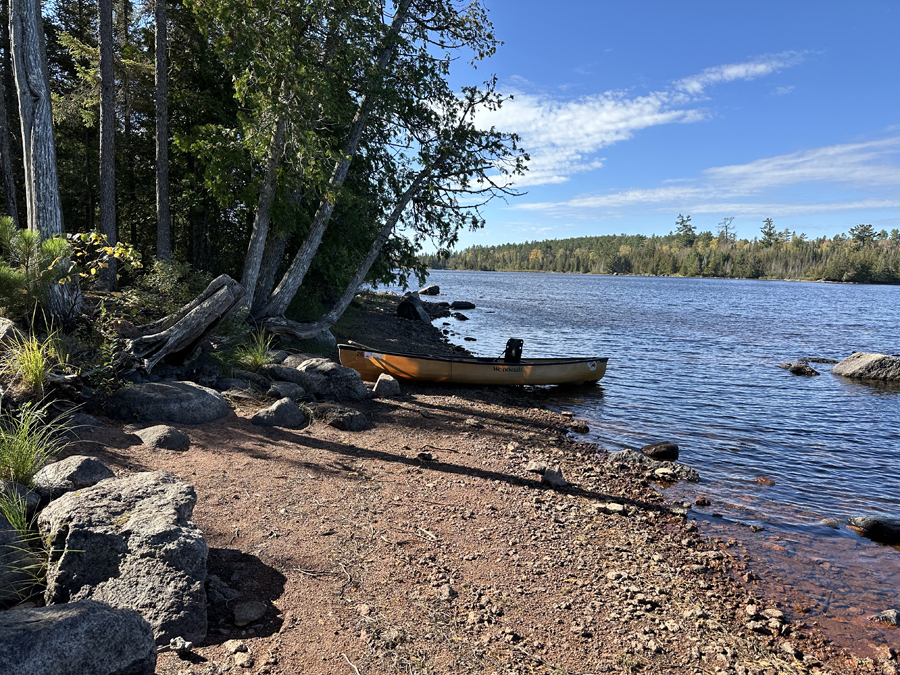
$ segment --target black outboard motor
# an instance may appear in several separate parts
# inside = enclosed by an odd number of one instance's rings
[[[523,339],[510,338],[507,342],[503,357],[505,362],[510,363],[517,363],[521,361],[523,345]]]

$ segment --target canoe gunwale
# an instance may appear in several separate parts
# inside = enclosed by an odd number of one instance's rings
[[[507,362],[501,357],[456,357],[432,356],[395,352],[371,348],[357,344],[343,344],[337,344],[338,350],[362,351],[391,356],[431,361],[478,365],[494,365],[525,366],[567,365],[588,362],[608,363],[609,357],[574,357],[562,358],[522,359],[516,362]]]

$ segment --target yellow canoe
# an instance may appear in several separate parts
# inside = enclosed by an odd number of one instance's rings
[[[386,352],[355,345],[339,344],[340,363],[359,372],[364,380],[374,381],[383,373],[407,381],[452,383],[476,385],[551,385],[592,383],[601,379],[606,371],[608,357],[524,359],[514,363],[507,362],[500,358],[450,357],[430,357]]]

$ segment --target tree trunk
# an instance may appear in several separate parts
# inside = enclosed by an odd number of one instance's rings
[[[45,42],[38,0],[10,0],[10,44],[20,112],[28,228],[39,233],[42,239],[63,234],[64,230],[59,191],[50,93]],[[67,323],[80,309],[81,296],[77,283],[71,284],[53,284],[47,304],[50,316]]]
[[[262,309],[275,284],[277,274],[281,266],[288,239],[288,234],[275,233],[270,230],[263,255],[254,296],[254,301],[251,307],[251,314]]]
[[[117,241],[116,213],[115,160],[115,134],[116,120],[115,97],[115,79],[113,37],[113,13],[112,0],[99,0],[99,37],[101,93],[100,100],[100,182],[99,186],[100,202],[100,233],[105,236],[109,245],[114,246]],[[100,286],[107,290],[115,290],[117,286],[116,258],[111,258],[107,267],[100,270]]]
[[[422,170],[400,198],[371,245],[365,258],[358,268],[353,278],[339,300],[329,312],[315,322],[307,323],[300,323],[281,317],[266,318],[262,322],[263,327],[271,333],[301,340],[313,338],[334,325],[340,318],[349,306],[394,229],[400,217],[425,180],[433,170],[434,165]]]
[[[2,79],[0,93],[0,166],[2,170],[7,213],[17,228],[19,222],[13,170],[13,163],[11,155],[11,147],[6,104],[7,90],[7,72],[9,68],[9,23],[0,19],[0,47],[4,51]]]
[[[334,208],[337,194],[343,184],[365,128],[375,89],[375,81],[371,81],[361,100],[342,150],[341,158],[336,164],[307,236],[289,268],[268,300],[259,316],[272,317],[283,315],[299,288],[317,251]],[[393,57],[400,31],[408,15],[412,0],[401,0],[379,54],[373,80],[379,79]]]
[[[277,119],[268,155],[265,172],[253,225],[250,242],[246,253],[241,284],[246,291],[245,300],[248,308],[252,308],[271,218],[271,207],[275,197],[277,185],[277,173],[280,166],[284,145],[286,124],[284,119]]]
[[[157,258],[161,260],[169,260],[172,254],[171,235],[171,222],[169,206],[169,190],[167,92],[167,23],[166,0],[156,0],[155,15],[156,25],[155,60],[156,86],[156,196],[157,218]]]

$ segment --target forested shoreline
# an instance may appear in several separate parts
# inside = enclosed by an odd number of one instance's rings
[[[662,236],[627,235],[623,234],[536,241],[495,246],[475,246],[444,256],[437,254],[422,256],[421,260],[429,269],[504,271],[530,271],[587,274],[625,274],[667,276],[789,279],[891,284],[900,283],[900,230],[876,232],[869,224],[852,227],[850,233],[810,239],[803,235],[785,231],[777,232],[770,218],[763,223],[760,236],[751,240],[735,238],[726,228],[716,236],[710,231],[694,233],[689,218],[679,217],[678,230]]]

